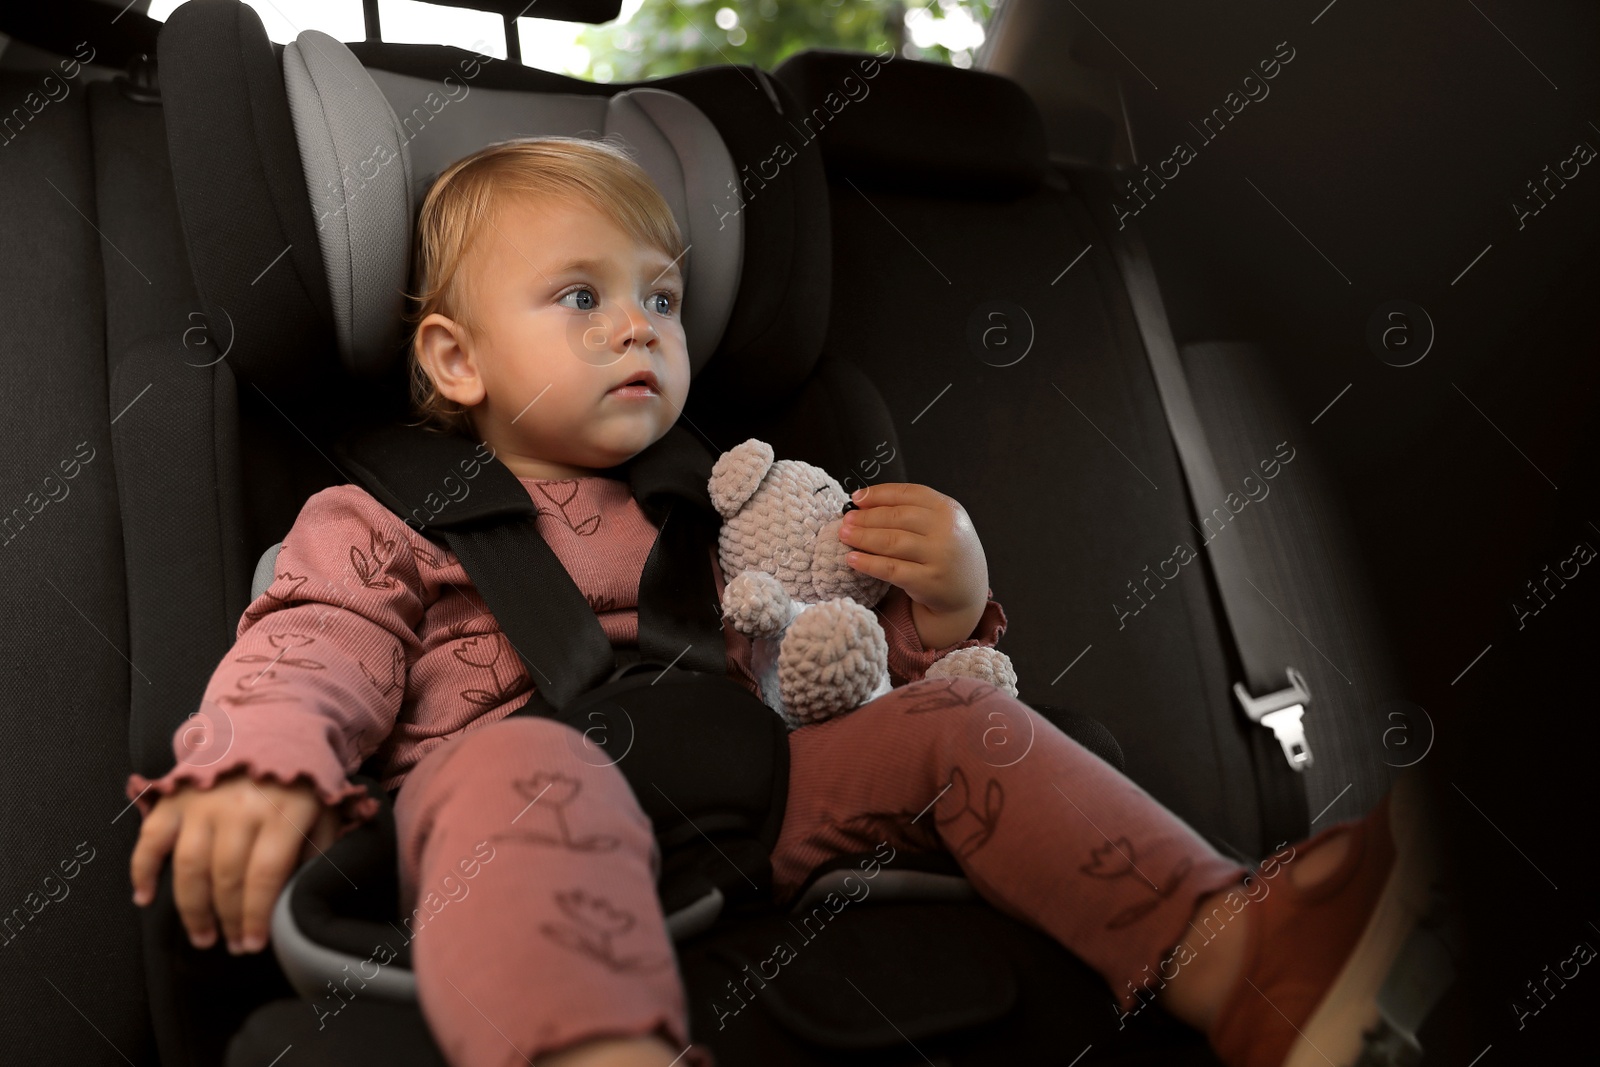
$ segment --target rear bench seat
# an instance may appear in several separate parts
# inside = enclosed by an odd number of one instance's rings
[[[1121,617],[1114,608],[1167,557],[1189,526],[1185,489],[1152,375],[1127,310],[1121,279],[1075,182],[1051,169],[1035,104],[1017,84],[995,75],[898,58],[865,67],[862,54],[813,50],[793,56],[773,73],[803,102],[805,113],[791,117],[797,151],[822,151],[830,183],[834,257],[826,352],[861,368],[885,396],[899,430],[910,480],[930,485],[962,502],[984,541],[993,591],[1011,620],[1002,645],[1016,664],[1023,701],[1068,706],[1101,720],[1118,738],[1132,778],[1220,847],[1262,852],[1251,763],[1230,698],[1225,644],[1201,581],[1168,582],[1137,616]]]

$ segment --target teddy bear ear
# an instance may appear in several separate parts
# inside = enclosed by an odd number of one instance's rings
[[[716,461],[708,485],[709,496],[715,508],[725,519],[733,517],[755,493],[773,464],[775,453],[770,444],[755,438],[751,438],[721,455]]]

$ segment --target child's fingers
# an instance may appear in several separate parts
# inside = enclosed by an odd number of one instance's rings
[[[841,539],[849,548],[882,556],[888,556],[917,563],[931,563],[935,553],[933,544],[929,539],[900,528],[856,528],[840,534]]]
[[[272,910],[281,889],[296,868],[305,839],[294,825],[285,820],[279,819],[264,826],[255,841],[244,883],[242,918],[242,949],[247,952],[257,951],[265,945],[269,935]]]
[[[903,505],[864,507],[847,513],[842,521],[845,525],[860,528],[887,528],[900,529],[922,535],[930,535],[939,528],[938,513],[931,507],[901,504]]]
[[[886,482],[873,484],[858,492],[859,496],[852,494],[852,500],[862,509],[908,505],[914,508],[935,509],[951,499],[944,494],[920,483],[896,483]]]
[[[214,831],[211,819],[198,812],[187,812],[172,856],[175,905],[195,947],[205,949],[214,944],[216,931],[212,913],[211,880],[211,856]]]
[[[860,572],[903,588],[915,565],[893,557],[879,555],[863,551],[853,551],[847,554],[846,560],[848,565]]]
[[[130,860],[130,873],[136,905],[144,906],[154,899],[161,864],[172,849],[181,825],[181,816],[176,805],[158,802],[142,823],[139,837]]]
[[[231,820],[219,828],[212,850],[212,905],[221,922],[224,939],[231,952],[237,950],[241,939],[246,873],[250,863],[253,846],[262,830],[262,818],[246,818]],[[269,826],[273,820],[282,821],[275,813],[264,816]]]

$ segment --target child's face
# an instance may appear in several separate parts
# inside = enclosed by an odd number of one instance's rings
[[[417,353],[443,394],[469,408],[480,435],[517,476],[543,478],[580,477],[624,462],[662,437],[675,422],[689,390],[690,368],[681,319],[682,282],[679,268],[666,254],[635,241],[597,209],[584,202],[519,196],[505,200],[494,223],[475,238],[462,266],[478,332],[470,338],[455,322],[437,313],[422,320]],[[643,396],[639,387],[614,390],[647,370],[655,375],[658,386]]]

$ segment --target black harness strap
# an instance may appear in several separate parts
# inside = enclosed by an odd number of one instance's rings
[[[608,679],[617,666],[616,655],[592,608],[536,527],[537,509],[524,486],[500,460],[483,460],[479,446],[465,438],[397,424],[349,435],[335,446],[336,455],[373,496],[425,535],[454,551],[548,704],[558,710]],[[659,531],[643,572],[639,592],[639,650],[644,658],[674,662],[683,668],[723,675],[726,657],[710,553],[719,520],[707,493],[713,457],[681,424],[626,464],[602,473],[628,482],[635,498]]]
[[[583,594],[536,528],[537,509],[527,490],[499,459],[484,460],[479,446],[466,439],[397,424],[347,435],[334,450],[356,480],[380,502],[456,554],[503,632],[521,657],[535,683],[527,701],[511,714],[554,718],[580,731],[586,762],[617,765],[652,824],[663,856],[659,894],[668,915],[716,890],[729,905],[762,901],[771,883],[770,855],[781,829],[788,789],[787,729],[780,718],[726,673],[726,651],[711,554],[721,524],[707,493],[713,458],[681,425],[625,464],[602,473],[628,481],[635,499],[659,531],[639,581],[639,647],[614,650]]]

